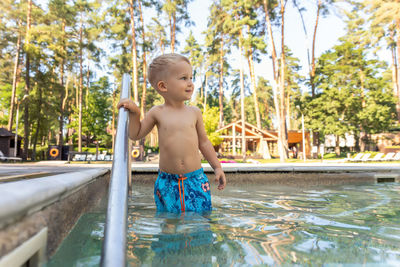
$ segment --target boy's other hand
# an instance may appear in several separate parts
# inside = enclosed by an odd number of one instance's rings
[[[126,110],[131,112],[132,113],[140,114],[140,110],[139,107],[135,104],[133,100],[128,98],[123,98],[125,99],[121,99],[117,106],[117,109],[124,107],[125,109]]]
[[[226,183],[226,179],[225,174],[221,168],[218,168],[214,170],[215,176],[215,180],[218,184],[219,182],[218,189],[219,190],[223,190],[225,187]]]

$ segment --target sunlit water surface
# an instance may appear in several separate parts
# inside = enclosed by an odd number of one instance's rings
[[[396,183],[320,187],[281,187],[260,185],[229,186],[222,192],[212,191],[214,211],[210,214],[187,213],[184,215],[164,214],[156,214],[152,186],[136,186],[130,204],[129,213],[127,255],[128,264],[132,266],[227,266],[280,265],[291,266],[322,265],[327,266],[336,264],[371,266],[400,266],[400,185]],[[47,266],[99,266],[105,216],[103,212],[84,214]]]

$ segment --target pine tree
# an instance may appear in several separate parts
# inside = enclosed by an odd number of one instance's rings
[[[376,43],[385,35],[387,38],[387,45],[390,47],[392,56],[392,71],[393,89],[393,93],[397,100],[396,106],[397,118],[400,124],[400,72],[399,68],[400,64],[400,1],[382,0],[364,0],[363,3],[366,11],[370,16],[371,25],[370,28],[371,35],[369,37],[375,36]]]
[[[163,4],[161,9],[167,16],[168,23],[170,32],[170,44],[171,52],[174,53],[175,51],[176,40],[176,36],[177,32],[180,32],[180,23],[184,22],[186,27],[190,26],[192,23],[189,16],[187,8],[190,1],[192,0],[166,0]]]

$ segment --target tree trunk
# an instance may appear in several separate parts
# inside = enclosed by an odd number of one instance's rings
[[[398,68],[396,56],[396,52],[395,48],[390,49],[392,50],[392,74],[393,92],[394,97],[395,95],[396,101],[396,111],[398,119],[399,121],[400,119],[400,106],[399,91],[398,72]]]
[[[290,86],[291,85],[290,81],[288,81],[287,88],[288,88],[286,94],[285,100],[286,114],[286,118],[287,122],[286,127],[287,125],[287,131],[291,130],[292,128],[292,123],[290,114],[291,114],[290,96],[291,95]]]
[[[32,158],[32,161],[36,161],[36,148],[38,136],[40,129],[40,119],[38,116],[37,121],[36,125],[37,125],[35,133],[33,140]]]
[[[395,71],[396,79],[396,89],[397,89],[395,94],[396,98],[396,110],[397,114],[398,122],[400,122],[400,89],[399,76],[400,56],[400,18],[396,19],[396,27],[397,37],[396,44],[397,50],[397,54],[396,73]]]
[[[141,100],[141,116],[143,117],[146,111],[146,104],[147,84],[147,64],[146,55],[147,53],[145,35],[145,27],[142,10],[141,6],[141,2],[142,1],[138,0],[140,16],[140,19],[142,27],[143,50],[143,62],[142,66],[143,76],[142,95]]]
[[[396,50],[394,47],[391,49],[392,61],[392,76],[393,94],[395,96],[397,96],[398,88],[397,83],[398,85],[398,74],[397,76],[398,70],[396,54]]]
[[[297,9],[299,13],[302,23],[303,28],[305,35],[305,44],[307,52],[307,60],[309,73],[311,73],[310,53],[309,49],[308,36],[306,26],[302,12],[300,8],[297,3],[297,1],[293,1],[293,3]],[[313,32],[316,33],[316,31]],[[319,1],[321,0],[317,0]]]
[[[251,88],[252,86],[254,104],[256,119],[256,123],[258,128],[261,129],[261,119],[260,115],[259,106],[256,88],[256,82],[254,69],[253,56],[252,48],[250,46],[250,52],[247,59],[248,59],[248,62],[251,80]]]
[[[30,38],[31,18],[32,0],[28,0],[27,21],[27,29],[25,42],[26,56],[26,60],[25,65],[26,63],[25,90],[25,95],[29,95],[30,89],[30,54],[28,50],[26,49],[29,49]],[[28,155],[29,139],[29,134],[30,130],[29,123],[29,98],[25,100],[24,105],[24,147],[23,160],[26,160]]]
[[[11,100],[10,110],[9,112],[8,131],[12,132],[13,121],[15,106],[16,95],[17,79],[18,69],[19,65],[19,61],[21,42],[21,33],[19,30],[18,35],[17,43],[15,59],[13,75],[12,93]],[[18,20],[18,29],[20,29],[22,24],[21,20]]]
[[[134,0],[131,0],[129,7],[130,7],[130,16],[131,28],[132,34],[131,32],[132,44],[132,62],[133,70],[132,68],[133,74],[132,85],[134,100],[136,104],[139,104],[138,88],[137,83],[138,79],[137,62],[136,36],[136,32],[134,16]]]
[[[176,26],[176,13],[174,12],[172,16],[172,21],[173,19],[171,30],[171,52],[174,53],[175,44]]]
[[[219,60],[220,66],[219,89],[219,127],[222,127],[223,125],[224,116],[223,107],[223,77],[224,59],[224,50],[223,52],[224,45],[224,41],[223,36],[221,39],[220,56]]]
[[[242,44],[242,32],[240,29],[239,34],[239,45],[240,67],[240,86],[241,106],[241,113],[242,139],[242,143],[241,147],[243,163],[244,162],[246,161],[246,148],[245,129],[245,120],[244,99],[245,98],[244,91],[244,70],[243,72],[244,66],[243,62],[242,49],[243,51]]]
[[[339,135],[335,135],[336,139],[335,146],[335,152],[336,156],[340,156],[340,142],[339,144],[340,140],[340,136]]]
[[[85,109],[88,110],[89,99],[90,89],[90,76],[89,61],[88,63],[86,76],[87,82],[86,88],[85,103]]]
[[[265,157],[263,158],[267,159],[271,159],[271,155],[269,145],[267,140],[265,140],[266,146],[266,153],[264,155]],[[266,115],[265,120],[269,119],[268,118],[269,110],[269,106],[268,101],[265,97],[264,101],[265,113]]]
[[[65,19],[63,19],[62,24],[62,33],[63,31],[62,40],[62,49],[63,53],[62,55],[63,57],[61,61],[60,70],[60,86],[61,90],[60,95],[60,110],[59,129],[59,141],[58,145],[62,148],[64,142],[63,137],[64,117],[64,100],[66,88],[64,88],[64,71],[65,57],[64,59],[65,53],[65,23]]]
[[[204,83],[205,82],[201,81],[200,94],[200,99],[203,104],[204,89],[203,86],[204,88]],[[199,76],[202,77],[202,74]]]
[[[79,106],[79,86],[76,75],[74,78],[75,94],[75,107],[78,108]]]
[[[63,83],[64,77],[64,58],[61,63],[60,70],[60,94],[60,110],[59,129],[59,136],[58,140],[59,140],[58,144],[61,148],[63,145],[63,131],[64,121],[63,123],[64,116],[64,112],[63,105],[65,93],[64,82]]]
[[[79,36],[79,66],[80,70],[79,83],[79,103],[78,101],[79,109],[79,119],[78,140],[78,152],[82,152],[82,112],[83,92],[83,14],[81,14],[81,22]]]
[[[61,148],[62,147],[64,143],[63,132],[64,120],[64,113],[66,106],[66,102],[68,98],[69,92],[69,83],[70,77],[68,74],[65,88],[65,94],[63,94],[63,97],[61,105],[61,117],[63,118],[60,118],[60,134],[59,132],[60,138],[59,137],[60,142],[59,144]]]
[[[365,77],[364,73],[362,69],[361,68],[359,72],[360,76],[361,93],[362,107],[363,108],[367,107],[366,106],[365,93],[365,89],[364,85],[365,81]]]
[[[38,109],[39,111],[37,115],[37,126],[33,140],[33,144],[32,159],[34,162],[36,159],[36,147],[40,129],[41,123],[41,115],[40,110],[42,110],[42,91],[40,86],[37,86],[38,94]]]
[[[160,44],[161,54],[164,55],[164,50],[165,50],[163,41],[160,41]]]
[[[310,81],[312,92],[312,98],[314,98],[315,94],[315,84],[314,80],[315,76],[315,51],[316,35],[319,21],[319,17],[322,4],[322,0],[318,0],[317,11],[316,18],[313,35],[312,48],[312,53],[311,66],[310,77]]]
[[[272,57],[273,73],[273,78],[271,82],[274,98],[274,103],[276,115],[276,119],[278,128],[278,149],[280,158],[280,162],[284,163],[287,157],[284,148],[284,135],[281,133],[286,130],[282,129],[282,122],[285,119],[281,117],[281,109],[283,109],[280,104],[278,97],[278,86],[280,89],[280,82],[278,69],[279,67],[275,45],[274,39],[272,31],[272,26],[271,21],[269,15],[268,5],[266,0],[263,1],[264,5],[265,17],[267,25],[268,36],[270,53]],[[284,47],[281,48],[284,49]]]
[[[284,25],[285,21],[284,20],[285,8],[286,0],[281,0],[281,54],[280,77],[280,87],[279,85],[280,91],[280,109],[281,107],[280,114],[280,123],[281,125],[280,130],[280,134],[279,138],[281,139],[282,147],[282,152],[285,159],[287,158],[288,151],[287,134],[286,118],[285,99],[285,53],[284,30]]]
[[[315,80],[314,82],[315,74],[315,51],[316,35],[319,21],[319,17],[322,4],[322,0],[318,0],[317,9],[317,13],[316,18],[313,35],[312,48],[312,55],[311,64],[310,79],[312,98],[316,97],[315,96]],[[313,138],[313,146],[315,146],[319,147],[319,138]],[[319,133],[314,131],[313,132],[313,137],[319,137]]]
[[[269,40],[271,52],[273,69],[273,75],[275,80],[277,80],[278,75],[277,73],[278,65],[277,56],[274,39],[272,30],[272,26],[269,14],[269,12],[267,4],[267,0],[265,0],[263,1],[264,5],[264,10],[266,19],[268,35],[269,37],[268,41]]]
[[[203,113],[206,112],[207,108],[207,95],[208,79],[208,74],[206,71],[205,75],[205,79],[204,92],[204,100],[203,109]]]

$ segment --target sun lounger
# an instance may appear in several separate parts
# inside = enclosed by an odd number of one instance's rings
[[[22,159],[18,157],[8,157],[4,155],[2,151],[0,151],[0,160],[3,161],[21,161]]]
[[[371,153],[367,153],[363,155],[360,161],[364,162],[367,161],[368,161],[368,160],[371,155]]]
[[[348,158],[349,161],[360,161],[362,157],[364,154],[365,153],[359,153],[353,158]]]
[[[380,153],[376,154],[373,158],[368,158],[367,161],[379,161],[383,158],[384,154],[385,153]]]
[[[391,159],[395,161],[400,161],[400,152],[395,153],[397,154]]]
[[[392,152],[390,152],[386,154],[385,157],[382,158],[381,161],[387,161],[392,160],[394,156],[396,153]]]
[[[354,162],[364,162],[368,160],[371,155],[371,153],[361,153],[357,154],[354,158],[350,158],[349,161]]]

